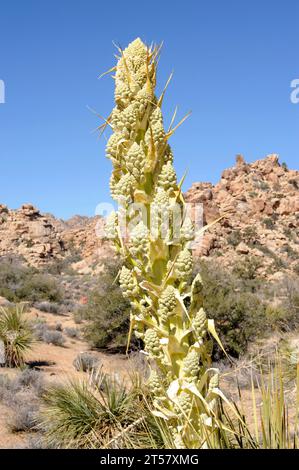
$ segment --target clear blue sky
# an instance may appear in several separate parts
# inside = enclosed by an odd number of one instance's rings
[[[165,102],[166,124],[175,105],[179,105],[179,118],[192,109],[192,115],[172,139],[177,171],[180,177],[187,166],[189,171],[185,185],[185,190],[195,181],[217,181],[223,169],[232,165],[237,153],[242,153],[249,162],[274,152],[292,168],[298,168],[299,128],[299,104],[295,105],[290,102],[290,82],[299,76],[298,49],[299,0],[215,0],[153,1],[47,0],[0,0],[0,77],[6,84],[6,103],[0,105],[0,201],[15,209],[25,202],[31,202],[46,211],[65,218],[77,213],[92,215],[98,202],[109,200],[108,184],[111,166],[104,154],[105,141],[92,132],[100,122],[86,107],[91,106],[104,116],[109,115],[113,102],[113,80],[108,76],[98,80],[99,74],[114,65],[112,40],[124,47],[137,36],[148,42],[164,42],[160,63],[159,90],[173,69],[175,74]]]

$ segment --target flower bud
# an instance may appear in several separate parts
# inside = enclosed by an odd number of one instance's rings
[[[132,93],[128,85],[128,84],[121,80],[117,80],[116,82],[115,95],[115,102],[116,102],[118,106],[123,107],[127,106],[130,102],[130,98],[132,97]]]
[[[175,266],[176,268],[176,272],[179,279],[183,281],[187,281],[190,277],[192,273],[193,265],[193,260],[192,255],[190,251],[186,249],[185,249],[179,253]]]
[[[106,145],[106,154],[107,158],[110,158],[119,159],[119,158],[121,154],[121,139],[119,134],[115,133],[113,133],[109,138]]]
[[[175,171],[171,162],[169,160],[167,163],[162,166],[161,172],[158,178],[158,186],[162,188],[166,191],[169,192],[175,189],[177,185],[177,180]]]
[[[148,329],[145,334],[144,340],[145,346],[145,350],[150,356],[155,357],[159,357],[161,356],[162,348],[160,342],[160,340],[155,330],[153,329]]]
[[[114,198],[122,202],[131,202],[132,198],[133,191],[137,184],[136,180],[131,174],[127,173],[123,175],[122,175],[120,179],[117,183],[114,188]],[[110,188],[111,186],[111,181],[110,183]],[[111,190],[112,192],[112,187]]]
[[[171,286],[167,286],[165,290],[162,293],[158,303],[158,315],[162,322],[166,322],[168,318],[174,311],[176,307],[177,303],[175,292],[174,288]]]
[[[219,384],[219,373],[215,373],[210,379],[209,384],[209,391],[213,391],[214,388],[218,388]]]
[[[139,117],[143,117],[142,116],[149,105],[153,104],[155,99],[154,96],[153,89],[150,85],[150,88],[146,83],[141,90],[137,93],[136,98],[139,104]]]
[[[156,147],[157,147],[162,144],[166,145],[165,144],[165,133],[163,125],[163,120],[161,108],[157,106],[153,112],[150,118],[150,126],[151,132],[148,133],[145,138],[147,144],[149,144],[148,139],[152,138]]]
[[[176,410],[179,416],[183,419],[184,419],[189,416],[192,408],[192,397],[188,392],[182,391],[178,396],[178,403],[176,406]]]
[[[106,236],[110,239],[116,239],[118,236],[117,227],[118,229],[118,216],[116,212],[111,212],[107,218],[106,221],[105,230]]]
[[[164,393],[163,386],[162,388],[161,382],[161,378],[155,370],[151,370],[150,376],[148,381],[147,384],[150,390],[156,398],[161,397],[163,397]]]
[[[137,281],[135,277],[132,272],[124,266],[123,266],[120,273],[119,280],[120,286],[122,291],[125,298],[133,298],[137,296],[139,292]]]
[[[182,240],[187,241],[192,241],[194,238],[194,226],[190,218],[188,216],[184,221],[184,222],[181,228],[181,234]]]
[[[184,360],[183,365],[183,372],[187,380],[191,381],[195,381],[198,377],[199,369],[199,357],[197,352],[193,349],[194,350],[190,350]]]
[[[206,314],[203,308],[201,308],[196,314],[192,322],[192,327],[193,325],[194,330],[199,337],[202,337],[206,331],[207,325],[207,319]]]
[[[143,257],[143,258],[148,256],[149,246],[149,232],[147,228],[142,221],[132,230],[131,237],[131,241],[132,247],[131,245],[130,251],[133,256],[139,256]]]
[[[136,180],[140,180],[144,172],[145,161],[146,157],[143,150],[142,149],[135,141],[129,150],[128,153],[126,157],[126,167],[130,173],[134,176]]]

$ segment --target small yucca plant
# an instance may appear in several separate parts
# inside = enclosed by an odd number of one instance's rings
[[[154,96],[159,48],[147,48],[140,39],[136,39],[123,51],[119,49],[120,55],[115,70],[115,97],[116,105],[106,123],[112,127],[113,133],[106,144],[107,155],[113,164],[110,186],[112,196],[119,204],[118,213],[112,213],[107,222],[107,232],[125,261],[118,278],[123,294],[131,303],[131,330],[144,341],[144,352],[148,357],[151,369],[148,385],[154,397],[154,415],[167,421],[177,447],[197,448],[207,445],[207,434],[214,433],[217,426],[217,399],[221,393],[218,387],[218,370],[211,367],[211,353],[212,345],[209,332],[218,340],[212,321],[207,319],[203,306],[201,279],[199,275],[191,282],[193,263],[190,245],[194,238],[194,229],[191,219],[186,215],[185,204],[173,165],[173,156],[168,140],[175,130],[171,125],[168,131],[164,130],[161,107],[165,90],[159,99]],[[144,218],[136,223],[136,217],[141,207]],[[121,230],[125,221],[126,231]]]
[[[261,379],[258,385],[258,391],[260,395],[260,405],[256,405],[257,401],[255,394],[254,388],[252,387],[253,404],[255,405],[254,413],[255,419],[255,434],[259,447],[269,449],[273,448],[277,449],[298,448],[299,444],[299,429],[298,425],[299,411],[299,364],[297,364],[297,373],[296,380],[291,382],[289,390],[286,390],[284,380],[287,375],[287,371],[283,374],[281,358],[277,356],[273,366],[268,366],[268,374],[261,374]]]
[[[238,402],[232,402],[230,408],[222,404],[222,423],[216,441],[214,441],[215,447],[230,448],[275,449],[297,449],[299,445],[299,428],[298,424],[299,412],[299,364],[297,368],[297,377],[290,382],[287,372],[282,369],[283,356],[277,355],[272,362],[260,370],[260,379],[251,379],[251,397],[241,391],[238,386],[239,398]],[[288,382],[288,388],[284,385]]]
[[[31,347],[33,342],[33,333],[29,322],[25,316],[25,304],[20,304],[13,307],[0,307],[0,341],[3,342],[4,348],[4,355],[5,365],[8,367],[20,367],[24,365],[25,356],[27,352]]]
[[[58,448],[126,448],[157,447],[158,444],[163,445],[163,441],[158,426],[146,408],[142,396],[134,383],[127,386],[113,377],[107,376],[99,370],[91,374],[89,380],[73,380],[65,384],[54,385],[47,390],[43,397],[44,403],[40,417],[40,426],[44,434],[44,439],[47,446]]]
[[[50,387],[43,396],[45,403],[42,410],[41,419],[45,444],[51,447],[84,448],[176,448],[177,444],[173,436],[173,431],[167,420],[157,417],[150,412],[152,405],[152,397],[142,380],[137,374],[126,386],[98,371],[91,375],[89,380],[81,381],[73,380],[65,384],[61,384]],[[287,391],[283,386],[284,378],[280,365],[280,358],[276,358],[275,362],[265,370],[259,383],[252,383],[252,395],[242,392],[239,388],[239,402],[220,403],[222,418],[215,427],[208,426],[202,421],[198,430],[209,448],[234,449],[271,449],[298,448],[299,440],[298,415],[299,395],[299,367],[296,384],[294,380]]]

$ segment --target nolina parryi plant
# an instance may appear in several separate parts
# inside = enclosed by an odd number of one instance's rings
[[[192,220],[186,213],[184,201],[173,165],[173,156],[168,140],[178,126],[173,128],[173,119],[169,131],[164,129],[161,107],[166,88],[159,99],[155,96],[157,65],[160,48],[147,46],[138,38],[124,50],[119,49],[118,63],[109,72],[114,71],[116,105],[106,123],[114,130],[107,143],[107,156],[112,161],[113,169],[110,181],[111,196],[118,202],[119,210],[111,214],[107,221],[107,235],[113,239],[116,247],[123,257],[124,264],[118,277],[123,294],[131,303],[131,329],[144,343],[144,352],[148,357],[150,368],[148,385],[153,397],[153,414],[167,421],[177,448],[195,448],[207,446],[211,435],[219,426],[217,407],[218,398],[222,395],[218,387],[219,377],[218,370],[211,367],[212,335],[218,341],[213,322],[207,319],[202,303],[202,283],[199,275],[191,282],[193,263],[190,247],[195,235]]]

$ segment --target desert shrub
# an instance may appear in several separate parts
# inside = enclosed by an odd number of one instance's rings
[[[12,432],[31,431],[35,431],[40,403],[40,398],[45,391],[45,384],[42,373],[31,369],[25,369],[12,379],[6,376],[0,375],[0,400],[13,410],[8,423],[9,428]]]
[[[286,171],[288,171],[288,166],[286,162],[282,162],[281,165],[282,168]]]
[[[286,266],[283,260],[273,251],[265,245],[263,245],[259,243],[255,243],[255,247],[259,250],[266,256],[267,256],[273,260],[274,267],[277,269],[285,268]]]
[[[18,367],[23,366],[26,352],[31,348],[33,341],[33,333],[32,328],[25,316],[25,306],[21,304],[14,307],[5,307],[7,308],[0,307],[0,340],[4,343],[5,365],[9,367]]]
[[[249,342],[257,337],[264,320],[264,306],[254,294],[250,293],[241,293],[235,294],[223,291],[217,294],[218,299],[211,300],[211,298],[205,302],[208,311],[210,311],[211,317],[214,317],[215,321],[218,326],[224,346],[227,352],[235,356],[238,356],[246,351]]]
[[[37,271],[32,268],[26,268],[21,265],[17,263],[11,262],[5,260],[0,262],[0,295],[6,298],[12,302],[16,302],[20,300],[18,294],[18,290],[22,285],[28,276],[31,276]]]
[[[78,338],[80,334],[79,330],[76,328],[71,327],[67,327],[63,330],[66,335],[71,338]]]
[[[208,315],[214,319],[221,339],[228,353],[236,357],[245,352],[250,341],[263,336],[274,330],[288,331],[297,328],[299,324],[299,282],[297,277],[286,277],[281,281],[274,283],[267,283],[264,279],[260,279],[257,273],[260,262],[259,257],[247,257],[241,262],[236,264],[231,271],[223,270],[218,262],[200,262],[197,266],[195,272],[200,271],[203,283],[203,303]],[[220,349],[215,347],[215,358],[219,357]]]
[[[37,396],[41,396],[45,389],[45,384],[43,375],[39,371],[32,369],[26,368],[18,374],[12,382],[11,388],[15,391],[18,391],[24,388],[32,388]]]
[[[24,403],[17,403],[15,406],[14,411],[8,422],[8,425],[12,433],[13,432],[20,432],[33,431],[37,423],[37,408],[36,404],[30,402]]]
[[[57,315],[62,315],[62,316],[68,313],[69,312],[74,312],[78,308],[75,302],[62,299],[59,303],[57,302],[51,302],[47,301],[35,302],[33,306],[38,309],[44,312],[51,313]]]
[[[295,243],[297,243],[298,239],[297,238],[296,230],[294,228],[286,227],[283,230],[284,235],[290,240],[294,242]]]
[[[258,236],[257,233],[256,228],[252,226],[246,226],[244,230],[242,236],[243,241],[248,244],[254,243],[256,240]]]
[[[95,356],[87,352],[83,352],[85,353],[81,353],[74,359],[73,364],[74,368],[78,371],[88,372],[99,367],[100,363],[99,359]]]
[[[7,287],[2,285],[0,288],[0,296],[6,298],[9,302],[13,302],[17,301],[17,298],[11,290]]]
[[[259,285],[259,277],[258,270],[262,264],[260,257],[248,255],[250,256],[244,256],[242,260],[236,263],[233,267],[232,272],[237,278],[242,280],[250,290],[255,291]]]
[[[262,221],[263,225],[268,229],[272,229],[271,230],[275,228],[275,223],[272,218],[268,217],[262,220],[264,221]]]
[[[263,190],[261,191],[265,191],[269,190],[269,185],[264,181],[260,181],[259,185],[259,189]]]
[[[282,254],[283,253],[286,253],[289,258],[295,260],[299,259],[298,258],[298,252],[295,250],[289,245],[284,245],[281,249]]]
[[[78,311],[75,317],[77,321],[81,319],[87,320],[87,324],[83,330],[84,337],[89,342],[92,347],[99,348],[106,348],[112,350],[124,350],[126,346],[129,328],[130,306],[129,302],[124,298],[118,284],[115,280],[118,274],[119,265],[115,264],[107,265],[105,273],[100,276],[98,283],[98,287],[88,295],[87,304]]]
[[[63,346],[65,342],[65,339],[62,333],[62,327],[58,325],[60,324],[53,326],[55,327],[50,327],[46,322],[42,321],[39,321],[34,324],[33,328],[34,336],[35,336],[37,340],[45,342],[48,344],[52,344],[58,346]]]
[[[269,304],[266,307],[265,312],[267,321],[272,323],[273,324],[280,324],[282,327],[285,323],[287,314],[286,311],[282,306]]]
[[[28,436],[26,444],[25,449],[45,449],[50,448],[45,444],[42,431],[40,430],[38,426],[35,428],[35,432],[36,431],[34,435],[30,435]]]
[[[279,288],[281,291],[281,293],[284,297],[283,308],[284,306],[285,316],[284,323],[285,329],[293,329],[299,326],[299,279],[296,277],[285,277],[283,281],[280,282]]]
[[[293,275],[286,275],[282,279],[271,284],[269,288],[268,297],[270,297],[268,312],[269,315],[276,315],[281,318],[280,325],[285,330],[291,330],[296,328],[299,323],[299,280],[297,276]]]
[[[70,312],[75,312],[78,308],[78,303],[72,300],[68,299],[64,299],[60,304],[59,314],[64,314]]]
[[[34,307],[41,311],[48,313],[59,314],[61,314],[62,310],[61,305],[55,302],[41,301],[43,302],[38,302],[34,303]]]
[[[201,263],[198,267],[202,278],[203,286],[203,297],[204,307],[209,317],[214,319],[223,344],[227,352],[234,356],[238,356],[246,351],[249,341],[257,336],[258,332],[265,331],[265,305],[253,291],[254,281],[248,282],[235,274],[231,274],[222,270],[218,264],[208,263]],[[221,356],[221,351],[216,346],[215,351],[215,358]]]
[[[11,381],[10,380],[8,376],[3,374],[0,374],[0,401],[5,401],[9,396],[9,389]]]
[[[239,230],[234,230],[227,236],[227,240],[228,244],[229,244],[235,247],[242,241],[242,236]]]
[[[71,265],[82,260],[82,255],[79,250],[74,247],[68,247],[71,252],[69,255],[61,259],[56,260],[50,264],[47,268],[47,272],[54,275],[65,273],[63,274],[73,275],[77,273],[74,270]]]
[[[66,340],[65,339],[62,333],[59,331],[54,330],[46,329],[42,335],[42,340],[48,344],[51,344],[56,346],[60,346],[62,347],[65,343]]]
[[[53,302],[60,302],[63,297],[63,293],[54,277],[44,273],[40,273],[37,269],[23,266],[22,264],[14,262],[9,262],[5,260],[0,262],[0,295],[12,302],[28,301],[32,302],[36,302],[45,300]]]
[[[45,332],[49,329],[49,327],[45,321],[46,320],[38,320],[38,321],[34,323],[32,327],[35,338],[40,341],[43,341],[43,336]]]
[[[35,302],[45,300],[52,302],[58,302],[62,300],[62,292],[55,279],[45,274],[37,274],[25,280],[22,286],[18,291],[19,298],[29,300]]]

